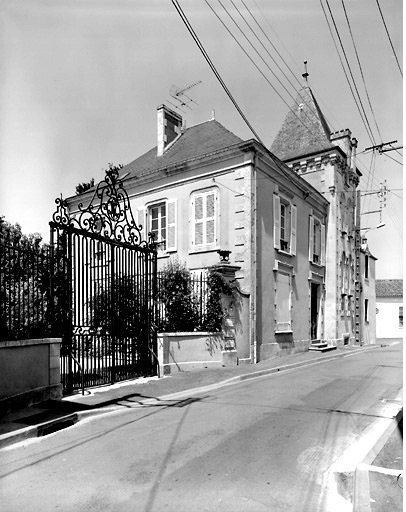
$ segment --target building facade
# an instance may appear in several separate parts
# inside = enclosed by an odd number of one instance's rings
[[[399,340],[403,339],[403,280],[397,279],[386,279],[382,280],[376,280],[376,336],[378,341],[383,340],[394,339]]]
[[[303,88],[299,91],[295,104],[287,115],[271,147],[271,151],[284,161],[291,169],[316,188],[328,201],[326,233],[326,271],[324,292],[326,325],[324,332],[325,340],[338,345],[361,343],[362,317],[361,291],[362,287],[360,226],[358,185],[361,174],[356,165],[356,155],[357,141],[348,129],[332,133],[307,82],[307,74],[304,73],[305,82]],[[369,291],[371,296],[375,293],[370,286]]]
[[[157,112],[157,146],[123,168],[124,182],[137,223],[143,226],[143,237],[153,232],[158,245],[158,264],[161,269],[172,257],[181,260],[193,273],[204,272],[219,261],[218,250],[231,251],[229,265],[235,267],[240,295],[235,314],[236,346],[240,363],[251,362],[279,355],[307,349],[314,338],[324,338],[324,285],[326,265],[326,230],[328,202],[321,193],[276,158],[270,151],[254,140],[242,141],[214,119],[186,129],[182,128],[182,118],[175,112],[162,105]],[[93,192],[67,199],[73,213]]]

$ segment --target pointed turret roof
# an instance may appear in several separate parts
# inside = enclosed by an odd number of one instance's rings
[[[277,135],[270,148],[271,152],[284,161],[327,150],[334,147],[330,140],[331,131],[325,118],[309,86],[306,84],[299,91],[294,105],[287,115]]]

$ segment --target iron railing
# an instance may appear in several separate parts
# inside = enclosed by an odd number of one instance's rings
[[[50,260],[49,247],[45,245],[29,245],[17,238],[0,236],[0,340],[14,340],[46,337],[50,335],[49,287],[50,279]]]

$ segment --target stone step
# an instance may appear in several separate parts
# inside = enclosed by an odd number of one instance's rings
[[[328,352],[326,351],[336,350],[337,348],[337,346],[329,345],[326,343],[320,343],[318,344],[313,344],[309,347],[309,351]]]

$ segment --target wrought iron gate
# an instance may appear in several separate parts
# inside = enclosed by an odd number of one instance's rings
[[[52,261],[51,283],[52,295],[51,299],[54,334],[62,337],[61,354],[61,377],[65,391],[70,392],[78,388],[105,384],[140,376],[155,375],[157,370],[156,349],[156,335],[154,324],[156,310],[157,254],[153,238],[150,234],[147,240],[141,240],[141,227],[135,223],[131,210],[128,196],[118,175],[119,168],[110,166],[103,181],[98,184],[88,206],[79,205],[77,212],[71,213],[64,199],[56,199],[57,208],[50,223],[51,233]]]

